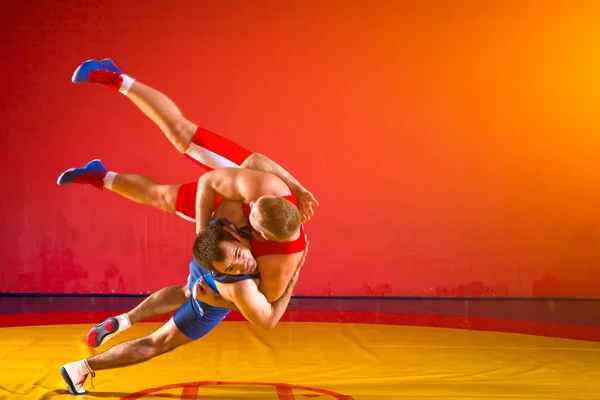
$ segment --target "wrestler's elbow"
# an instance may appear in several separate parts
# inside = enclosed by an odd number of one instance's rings
[[[272,318],[263,318],[261,319],[254,324],[263,329],[266,330],[270,330],[274,328],[277,324],[278,322],[279,321]]]
[[[275,322],[269,322],[268,324],[264,324],[264,325],[260,327],[265,330],[272,330],[277,325],[277,321],[273,321]]]

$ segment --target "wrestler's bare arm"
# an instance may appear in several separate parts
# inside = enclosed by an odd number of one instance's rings
[[[299,209],[303,218],[303,222],[310,219],[314,214],[313,203],[318,206],[319,204],[311,192],[306,189],[302,184],[280,165],[265,155],[258,153],[252,153],[241,165],[242,168],[252,169],[273,174],[283,180],[293,191],[297,199]]]
[[[259,171],[239,168],[221,168],[202,175],[198,181],[198,188],[196,200],[196,231],[197,233],[209,225],[214,208],[214,204],[217,194],[227,200],[237,201],[241,201],[247,204],[251,201],[255,200],[262,196],[266,195],[285,196],[290,194],[290,190],[281,179],[272,174]]]
[[[272,303],[282,297],[291,279],[295,272],[295,268],[286,268],[284,264],[288,264],[294,260],[297,265],[299,260],[305,259],[305,252],[286,255],[270,255],[260,257],[258,261],[261,269],[261,280],[255,280],[258,285],[258,290],[265,298],[267,302]],[[198,293],[196,298],[212,306],[232,309],[237,310],[234,304],[212,291],[204,281],[200,281],[197,285],[196,293]],[[227,286],[230,284],[219,284],[223,286]],[[282,260],[282,258],[290,258],[287,260]]]
[[[256,325],[265,329],[271,329],[278,323],[288,305],[298,278],[300,270],[304,263],[308,250],[308,245],[298,265],[285,290],[281,297],[272,303],[269,303],[263,293],[259,291],[256,280],[245,280],[233,283],[219,285],[219,290],[222,296],[215,295],[204,283],[202,290],[196,290],[196,297],[197,299],[212,305],[239,310],[247,320]],[[226,300],[230,300],[235,306],[235,308],[225,303]]]
[[[295,273],[281,297],[273,303],[269,303],[266,298],[258,289],[257,283],[253,280],[249,279],[227,284],[219,285],[219,289],[221,296],[215,294],[211,290],[207,288],[205,283],[199,283],[196,287],[196,299],[208,304],[218,307],[227,308],[240,311],[247,320],[255,325],[265,329],[272,329],[279,321],[286,309],[291,297],[293,289],[297,281],[298,273]]]

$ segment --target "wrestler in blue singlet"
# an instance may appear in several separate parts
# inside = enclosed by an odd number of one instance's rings
[[[196,340],[204,336],[220,323],[229,313],[232,310],[212,306],[195,299],[193,294],[195,286],[199,280],[203,279],[215,294],[219,294],[215,281],[221,283],[232,283],[242,280],[259,278],[259,274],[231,275],[215,273],[199,265],[193,260],[189,264],[190,272],[188,279],[187,286],[192,294],[180,307],[173,316],[174,322],[180,331],[187,337],[191,339]],[[211,221],[210,225],[232,225],[226,218],[219,218]],[[250,238],[250,231],[248,226],[237,229],[238,234],[245,238]]]

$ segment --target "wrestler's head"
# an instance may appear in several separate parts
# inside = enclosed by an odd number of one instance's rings
[[[249,221],[253,228],[261,234],[265,240],[271,241],[282,242],[288,241],[296,234],[297,234],[301,224],[301,216],[297,207],[285,198],[277,196],[268,195],[261,197],[255,201],[250,202],[250,210]]]
[[[257,263],[251,252],[249,241],[239,235],[233,225],[227,226],[211,225],[202,230],[194,242],[192,251],[194,259],[198,264],[214,272],[230,275],[253,274],[257,273]]]

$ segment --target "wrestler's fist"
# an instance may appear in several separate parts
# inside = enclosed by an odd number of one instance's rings
[[[296,196],[298,203],[298,207],[302,218],[302,222],[305,222],[311,219],[312,216],[314,216],[313,203],[317,206],[319,206],[318,202],[313,195],[313,194],[305,189],[297,190]]]

